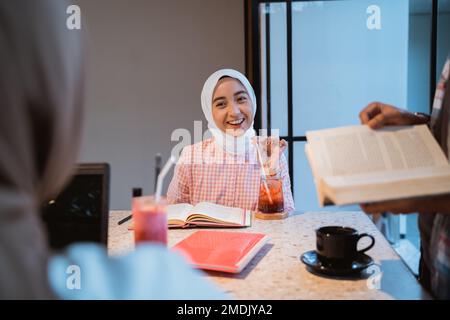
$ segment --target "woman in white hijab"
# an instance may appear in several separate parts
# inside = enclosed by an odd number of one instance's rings
[[[104,248],[96,244],[73,245],[64,255],[52,256],[47,243],[46,234],[40,218],[39,207],[62,187],[70,173],[79,147],[82,110],[84,74],[84,48],[81,31],[67,30],[66,25],[66,9],[69,4],[61,0],[15,1],[0,1],[0,103],[2,112],[0,121],[0,299],[36,299],[59,298],[106,299],[212,299],[225,297],[216,288],[185,263],[183,259],[165,248],[154,245],[143,245],[130,255],[110,260]],[[69,266],[78,266],[81,272],[79,290],[67,286]]]
[[[201,95],[201,100],[203,112],[208,123],[208,128],[213,137],[184,148],[175,169],[174,177],[168,189],[167,198],[170,203],[189,203],[194,205],[200,202],[210,202],[231,207],[237,207],[250,210],[256,210],[258,201],[261,173],[253,142],[256,135],[253,124],[257,106],[254,91],[246,77],[236,70],[228,69],[223,69],[215,72],[206,80]],[[285,211],[293,211],[294,208],[286,159],[282,153],[279,162],[279,169],[283,184]]]

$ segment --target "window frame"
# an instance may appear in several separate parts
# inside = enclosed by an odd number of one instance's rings
[[[307,142],[306,136],[294,136],[293,131],[293,103],[292,80],[292,2],[315,2],[319,0],[274,0],[270,1],[258,0],[244,0],[245,27],[245,57],[246,73],[254,89],[258,102],[262,105],[262,93],[261,84],[263,80],[261,75],[261,51],[260,33],[261,29],[260,22],[260,14],[259,10],[260,4],[270,5],[272,3],[286,3],[286,19],[287,55],[286,59],[287,65],[287,98],[288,120],[288,135],[279,137],[287,141],[289,151],[288,156],[289,173],[292,178],[291,185],[292,192],[294,193],[294,142]],[[436,83],[437,44],[438,12],[438,6],[439,0],[432,0],[430,47],[429,102],[429,109],[431,113]],[[255,116],[255,129],[258,130],[262,128],[263,118],[267,124],[268,134],[271,132],[271,118],[270,89],[267,88],[265,99],[267,110],[265,115],[260,107]],[[268,88],[270,88],[270,33],[266,31],[265,38],[266,66],[265,66],[267,78],[264,80]],[[265,15],[266,30],[270,29],[270,12]],[[347,0],[320,0],[323,1],[349,1]]]

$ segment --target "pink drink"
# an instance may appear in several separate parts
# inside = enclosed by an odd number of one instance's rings
[[[156,242],[167,246],[167,224],[166,203],[164,199],[161,199],[159,203],[155,203],[154,197],[140,197],[133,200],[133,214],[135,238],[135,243],[150,242]]]
[[[263,179],[261,182],[259,199],[258,204],[258,210],[263,213],[279,213],[284,211],[284,200],[282,186],[282,178],[273,178],[269,177],[266,181],[268,187],[266,188],[263,183]],[[267,194],[267,190],[268,189],[270,196]]]

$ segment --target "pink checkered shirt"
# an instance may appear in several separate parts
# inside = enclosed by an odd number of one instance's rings
[[[175,168],[174,176],[170,184],[167,194],[168,203],[188,203],[195,205],[200,202],[210,202],[231,207],[237,207],[253,211],[257,209],[261,175],[260,166],[257,161],[255,149],[242,155],[229,154],[215,144],[213,138],[185,147],[181,153],[180,158]],[[280,156],[280,174],[283,181],[283,190],[285,211],[294,211],[294,206],[288,169],[285,155]]]

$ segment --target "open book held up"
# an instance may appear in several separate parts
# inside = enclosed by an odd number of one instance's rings
[[[450,193],[450,166],[448,160],[426,125],[388,127],[374,131],[365,125],[361,125],[306,132],[307,142],[304,148],[313,173],[320,205],[340,205],[364,203]]]

